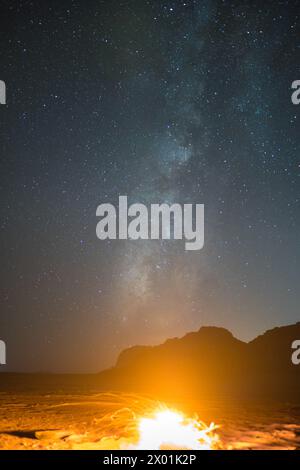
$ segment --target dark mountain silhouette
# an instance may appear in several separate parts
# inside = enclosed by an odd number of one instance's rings
[[[144,392],[164,397],[215,397],[264,398],[289,401],[300,401],[300,366],[293,365],[291,359],[292,352],[291,345],[295,339],[300,339],[300,323],[272,329],[248,343],[237,340],[229,331],[222,328],[212,327],[203,327],[197,332],[190,333],[181,338],[168,339],[164,344],[157,346],[136,346],[123,351],[120,355],[114,368],[100,373],[99,379],[106,388]]]
[[[62,390],[70,392],[99,391],[113,391],[143,393],[161,399],[210,399],[275,400],[300,404],[300,366],[293,365],[291,360],[292,352],[291,346],[294,340],[300,339],[300,322],[296,324],[272,329],[248,343],[240,341],[224,328],[210,327],[202,327],[199,331],[190,333],[181,338],[173,338],[158,346],[137,346],[124,350],[120,355],[115,366],[98,374],[22,374],[0,373],[0,391],[17,390],[27,391],[42,390],[53,391]]]

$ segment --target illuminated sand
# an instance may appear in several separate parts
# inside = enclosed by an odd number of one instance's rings
[[[0,393],[0,449],[120,449],[155,448],[161,444],[161,438],[157,436],[151,440],[152,430],[157,431],[157,424],[162,434],[168,434],[161,448],[262,449],[300,449],[300,409],[279,405],[265,406],[237,404],[233,407],[227,403],[213,402],[181,404],[163,404],[157,401],[137,395],[121,393],[111,393],[69,394],[62,393],[40,394],[12,394]],[[216,429],[212,422],[216,422],[220,427]],[[175,430],[172,434],[170,443],[170,429]],[[178,410],[179,414],[172,412]]]

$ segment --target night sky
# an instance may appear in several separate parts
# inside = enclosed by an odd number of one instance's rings
[[[0,107],[1,278],[0,337],[7,345],[7,366],[1,370],[95,372],[112,365],[123,348],[137,344],[156,344],[170,337],[182,335],[203,325],[216,325],[228,328],[240,339],[249,340],[266,329],[299,321],[300,202],[300,108],[291,103],[291,83],[300,78],[300,5],[298,1],[230,1],[182,0],[72,1],[54,0],[50,2],[2,0],[1,15],[0,79],[7,83],[7,105]],[[182,241],[100,241],[96,236],[96,209],[99,204],[109,202],[117,205],[119,195],[127,195],[130,203],[205,203],[205,245],[201,251],[185,251]]]

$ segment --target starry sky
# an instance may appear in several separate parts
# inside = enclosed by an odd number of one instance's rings
[[[300,206],[300,109],[291,102],[291,83],[300,78],[299,1],[145,0],[89,0],[54,0],[50,2],[2,0],[1,20],[0,77],[7,85],[7,106],[0,106],[1,279],[0,336],[7,344],[7,366],[1,370],[28,371],[95,372],[112,365],[123,348],[137,344],[156,344],[170,337],[182,335],[203,325],[216,325],[228,328],[240,339],[248,340],[267,329],[299,320]],[[182,241],[100,240],[96,238],[96,209],[99,204],[109,202],[117,205],[119,195],[127,195],[130,203],[205,203],[205,247],[197,252],[185,251]]]

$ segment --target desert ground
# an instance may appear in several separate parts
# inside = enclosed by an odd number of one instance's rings
[[[34,391],[0,392],[0,449],[122,449],[133,449],[137,440],[137,422],[140,417],[162,406],[177,410],[188,416],[195,416],[207,424],[214,422],[219,426],[216,431],[220,439],[213,448],[220,449],[300,449],[300,407],[295,405],[272,403],[264,404],[223,401],[204,401],[184,403],[161,403],[149,397],[127,393],[109,392],[97,393],[93,391],[81,393],[73,391],[68,393],[61,390],[41,393]]]

